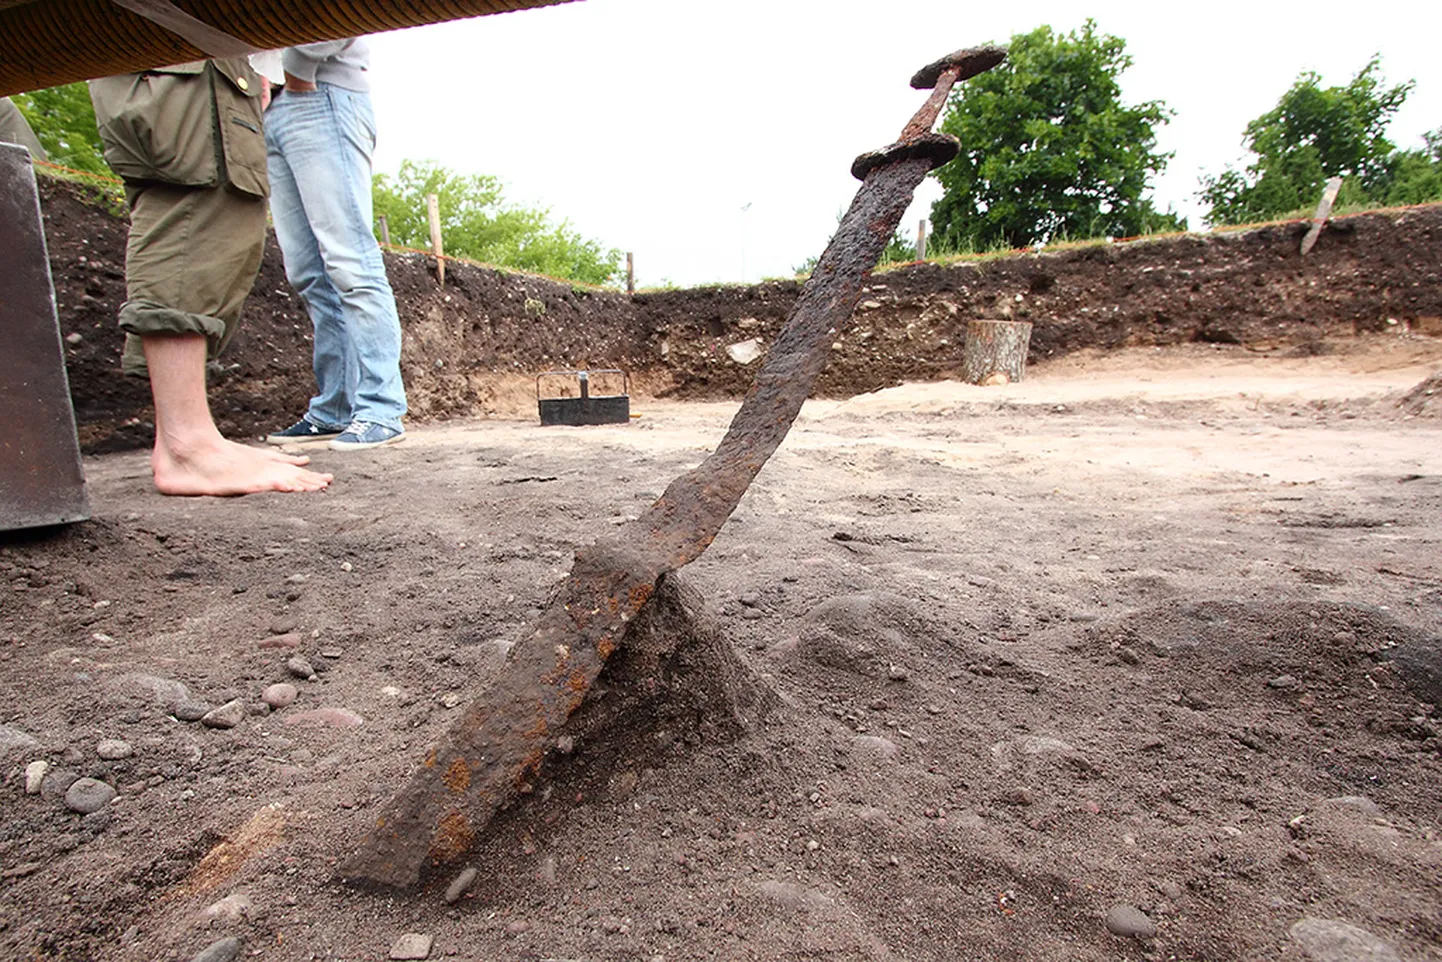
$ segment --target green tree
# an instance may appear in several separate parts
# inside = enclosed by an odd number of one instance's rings
[[[1424,203],[1442,199],[1442,127],[1423,135],[1425,149],[1398,151],[1388,158],[1386,173],[1379,188],[1378,200],[1389,207]]]
[[[505,203],[501,182],[490,175],[456,173],[433,161],[419,162],[405,160],[395,175],[375,175],[373,194],[376,215],[385,215],[393,243],[420,248],[429,247],[429,224],[425,196],[437,194],[445,251],[500,266],[511,267],[584,283],[603,284],[615,279],[620,269],[621,252],[580,236],[565,222],[553,223],[547,210],[516,207]]]
[[[1395,147],[1384,135],[1387,127],[1415,84],[1410,81],[1388,88],[1380,74],[1380,59],[1375,55],[1347,86],[1322,87],[1319,74],[1304,71],[1273,109],[1248,123],[1243,142],[1256,159],[1242,171],[1229,168],[1216,177],[1203,177],[1200,196],[1209,206],[1208,221],[1213,224],[1238,224],[1271,218],[1315,206],[1328,177],[1343,176],[1345,181],[1339,204],[1381,202],[1399,173],[1414,183],[1420,171],[1415,163],[1394,157]]]
[[[97,174],[112,175],[105,161],[92,105],[86,84],[79,82],[63,86],[14,95],[12,99],[31,126],[48,154],[51,163]]]
[[[1062,36],[1046,26],[1011,38],[1006,63],[959,86],[952,94],[940,127],[962,141],[959,158],[935,172],[946,194],[933,205],[932,218],[939,247],[959,251],[1026,246],[1047,240],[1131,235],[1186,227],[1173,213],[1159,213],[1145,197],[1150,177],[1162,171],[1171,155],[1157,152],[1155,130],[1173,115],[1159,100],[1130,107],[1121,104],[1118,76],[1132,64],[1122,39],[1099,32],[1089,19],[1080,30]]]

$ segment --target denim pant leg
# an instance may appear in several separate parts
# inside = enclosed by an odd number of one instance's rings
[[[312,421],[333,425],[359,419],[398,428],[407,406],[399,367],[401,336],[395,301],[372,229],[371,156],[374,146],[374,127],[368,95],[323,83],[316,92],[280,94],[266,115],[266,131],[272,186],[272,214],[289,277],[307,303],[315,329],[315,369],[319,391],[307,415]]]
[[[340,296],[326,275],[319,246],[306,218],[297,184],[289,163],[275,144],[274,129],[278,126],[275,113],[267,113],[265,128],[268,152],[268,170],[271,187],[271,216],[282,252],[287,279],[302,298],[313,324],[313,370],[318,392],[310,401],[304,417],[315,425],[325,428],[344,427],[350,423],[356,382],[356,363],[344,329]]]

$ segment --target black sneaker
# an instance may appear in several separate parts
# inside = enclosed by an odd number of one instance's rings
[[[290,443],[327,440],[335,438],[341,434],[343,429],[339,427],[323,427],[315,424],[307,419],[303,418],[295,424],[287,428],[270,434],[265,438],[269,444],[282,445]]]

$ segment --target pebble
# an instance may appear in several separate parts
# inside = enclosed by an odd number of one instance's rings
[[[1382,808],[1369,798],[1363,796],[1350,795],[1327,798],[1326,803],[1355,809],[1367,815],[1375,817],[1382,814]]]
[[[294,656],[286,661],[286,669],[295,677],[308,680],[316,680],[315,669],[308,660],[300,656]]]
[[[48,773],[42,782],[40,794],[48,801],[61,801],[70,787],[79,777],[78,773],[64,769],[54,769]]]
[[[1124,904],[1118,904],[1109,909],[1105,917],[1105,927],[1113,934],[1121,937],[1144,938],[1153,937],[1156,933],[1155,923],[1137,908]]]
[[[196,701],[187,701],[173,706],[170,713],[178,720],[186,722],[197,722],[214,708],[208,703]]]
[[[39,743],[37,739],[25,732],[9,726],[0,725],[0,756],[26,751],[38,747]]]
[[[92,778],[83,777],[74,781],[66,791],[64,798],[65,805],[72,810],[82,814],[89,814],[101,810],[117,795],[116,790],[106,783]]]
[[[201,913],[204,918],[236,920],[249,915],[254,908],[252,899],[246,894],[242,892],[234,892],[207,907]]]
[[[209,728],[228,729],[233,728],[243,720],[246,710],[244,703],[240,699],[235,699],[204,714],[200,719],[201,724]]]
[[[83,342],[83,335],[77,332],[70,332],[65,338],[67,344],[74,346]]]
[[[261,695],[261,699],[264,703],[272,708],[279,709],[287,707],[295,701],[298,695],[298,691],[295,686],[288,683],[278,683],[267,687]]]
[[[190,962],[231,962],[239,956],[242,946],[240,939],[233,937],[226,937],[213,942],[194,956]]]
[[[1398,954],[1388,945],[1366,930],[1335,920],[1304,917],[1290,928],[1290,936],[1301,947],[1304,957],[1312,962],[1401,962]]]
[[[431,935],[416,933],[406,933],[398,938],[391,947],[389,956],[390,960],[424,960],[429,958],[433,940]]]
[[[276,634],[259,642],[258,647],[262,649],[293,649],[299,647],[302,639],[299,633],[291,631]]]
[[[473,867],[467,867],[460,872],[447,888],[444,895],[444,901],[448,904],[454,903],[462,897],[477,877],[479,871]]]
[[[339,728],[352,728],[359,727],[365,723],[363,717],[356,713],[345,709],[326,708],[288,714],[285,718],[285,724],[289,725],[307,723],[317,723]]]
[[[108,829],[114,819],[110,808],[103,809],[84,815],[81,820],[82,827],[94,834],[99,834]]]
[[[134,753],[134,747],[128,742],[117,739],[105,739],[98,742],[97,753],[102,760],[113,761],[131,757]]]
[[[1297,687],[1297,681],[1292,675],[1283,674],[1270,679],[1267,683],[1268,687],[1279,690],[1287,690]]]
[[[529,931],[531,927],[530,923],[522,920],[515,920],[507,924],[505,928],[507,935],[514,936],[519,936]]]
[[[25,790],[27,794],[35,795],[40,793],[42,784],[50,769],[49,762],[42,760],[37,760],[26,766],[25,773]]]

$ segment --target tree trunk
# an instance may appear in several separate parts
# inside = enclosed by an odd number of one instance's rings
[[[982,385],[1002,384],[1020,381],[1023,377],[1032,326],[1031,322],[1000,320],[969,320],[967,328],[967,336],[964,351],[963,376],[968,383]]]

